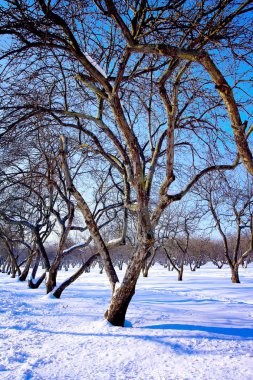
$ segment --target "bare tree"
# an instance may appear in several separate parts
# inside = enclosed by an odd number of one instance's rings
[[[184,265],[188,263],[189,249],[192,240],[196,239],[200,227],[201,211],[196,203],[192,199],[191,202],[181,202],[181,204],[171,208],[170,213],[165,213],[161,222],[160,222],[158,238],[160,244],[163,248],[171,266],[178,274],[178,282],[183,280]]]
[[[252,183],[252,179],[248,177],[243,181],[241,177],[237,178],[234,174],[233,178],[223,175],[221,179],[218,175],[214,179],[209,178],[209,181],[201,185],[201,197],[206,200],[217,229],[223,241],[223,252],[227,262],[231,270],[231,278],[233,283],[239,283],[239,267],[252,251],[253,247],[252,200],[253,202]],[[243,252],[240,251],[242,234],[245,229],[249,230],[248,245],[247,249]],[[230,235],[235,233],[235,239],[232,240]],[[231,226],[229,230],[229,225]]]
[[[156,228],[165,209],[175,202],[181,200],[204,175],[213,171],[233,169],[238,163],[231,136],[222,129],[225,120],[230,122],[234,140],[241,160],[253,175],[253,160],[248,141],[252,128],[242,121],[236,95],[219,66],[225,58],[230,62],[244,61],[250,69],[249,57],[251,53],[250,42],[252,38],[249,13],[252,9],[251,2],[221,1],[217,4],[206,2],[190,4],[186,1],[173,1],[169,4],[156,1],[116,2],[109,0],[80,3],[72,0],[67,8],[64,0],[56,3],[40,0],[32,2],[15,0],[0,7],[1,35],[11,36],[4,47],[0,57],[4,63],[2,75],[5,84],[1,89],[1,109],[3,113],[1,124],[2,137],[9,136],[17,126],[25,129],[46,127],[78,130],[80,147],[86,155],[91,152],[110,164],[115,178],[121,177],[124,187],[124,207],[134,213],[137,223],[136,246],[122,282],[113,293],[106,317],[113,325],[123,325],[128,306],[135,292],[135,287],[145,259],[154,246]],[[62,164],[69,190],[81,209],[90,233],[98,248],[113,288],[118,281],[116,273],[112,267],[107,247],[99,232],[88,204],[78,190],[68,169],[67,153],[62,140]],[[240,102],[246,107],[248,102],[243,98]],[[235,86],[239,83],[235,72]],[[242,75],[240,83],[246,78]]]

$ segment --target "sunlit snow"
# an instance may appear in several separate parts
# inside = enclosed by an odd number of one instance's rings
[[[0,329],[0,379],[17,380],[39,379],[112,380],[134,379],[153,380],[169,379],[186,380],[196,379],[201,380],[222,379],[253,380],[253,265],[240,270],[242,284],[231,284],[229,269],[224,267],[220,270],[209,264],[193,272],[186,270],[184,281],[178,283],[176,274],[158,265],[152,267],[148,278],[140,277],[135,296],[128,310],[126,328],[114,327],[102,318],[110,299],[110,287],[104,274],[100,275],[97,267],[93,268],[90,273],[85,273],[64,292],[60,300],[45,297],[44,283],[38,290],[27,289],[27,285],[0,273],[1,324]],[[59,281],[72,274],[73,270],[59,272]]]

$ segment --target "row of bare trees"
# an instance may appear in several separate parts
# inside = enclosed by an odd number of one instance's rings
[[[9,153],[8,164],[1,171],[1,192],[2,196],[0,209],[1,270],[24,281],[28,278],[28,285],[32,288],[38,288],[46,278],[46,291],[59,298],[64,290],[84,272],[90,270],[90,266],[99,263],[100,271],[106,270],[105,261],[101,260],[100,251],[93,243],[84,206],[90,211],[90,217],[101,236],[112,267],[122,269],[123,264],[128,265],[136,247],[135,232],[138,227],[135,213],[124,208],[122,184],[116,183],[112,175],[111,166],[99,170],[96,155],[90,156],[80,155],[73,135],[68,144],[70,150],[66,153],[66,139],[40,130],[26,137],[23,153],[19,142],[19,158]],[[150,266],[157,262],[178,273],[178,280],[182,282],[185,265],[189,265],[192,271],[211,261],[220,268],[226,263],[230,266],[232,282],[239,283],[239,265],[245,266],[251,258],[252,248],[252,179],[240,169],[230,174],[219,173],[209,175],[194,186],[189,198],[177,203],[164,213],[157,227],[155,245],[146,255],[142,264],[142,273],[147,278]],[[57,273],[61,268],[77,262],[79,266],[76,272],[61,284],[57,284]],[[92,206],[92,212],[73,181],[84,186],[88,178],[89,184],[89,202]],[[208,237],[214,231],[221,236],[220,240]],[[40,262],[44,270],[40,276],[36,277]],[[52,249],[48,243],[52,240],[56,243]],[[32,148],[27,155],[27,144]],[[91,164],[91,160],[95,161],[96,169]]]
[[[205,234],[201,228],[199,215],[200,209],[197,214],[190,210],[186,210],[185,206],[175,209],[173,216],[169,216],[164,224],[161,223],[156,246],[145,258],[142,269],[143,276],[147,277],[151,266],[157,263],[169,269],[178,273],[178,280],[182,281],[185,266],[189,266],[192,272],[209,262],[211,262],[220,269],[226,264],[230,265],[232,282],[240,283],[238,269],[241,264],[244,268],[252,259],[252,252],[250,248],[252,243],[251,228],[251,214],[247,212],[240,212],[240,217],[245,221],[238,226],[238,216],[232,214],[232,207],[225,210],[223,196],[222,201],[222,209],[212,204],[208,211],[212,215],[215,211],[214,223],[217,223],[217,215],[222,211],[225,223],[218,222],[215,227],[210,219],[209,225],[205,227]],[[5,225],[5,230],[2,225],[0,239],[2,243],[0,254],[1,258],[0,271],[7,273],[13,277],[18,276],[20,281],[25,281],[31,268],[33,269],[29,278],[28,285],[33,288],[39,287],[45,277],[45,272],[41,277],[35,278],[41,256],[36,254],[36,240],[33,238],[33,246],[30,245],[28,236],[25,232],[24,221],[9,219],[1,210],[1,217]],[[99,271],[103,272],[104,266],[98,254],[94,254],[95,247],[91,244],[88,249],[88,244],[77,243],[69,237],[65,244],[63,254],[59,258],[59,250],[57,246],[57,234],[59,239],[61,235],[52,229],[51,233],[55,232],[53,241],[45,243],[44,251],[50,268],[50,263],[59,262],[55,271],[55,283],[58,270],[63,268],[67,271],[69,267],[80,267],[74,275],[54,291],[55,296],[60,297],[63,290],[81,275],[85,271],[89,271],[91,266],[99,264]],[[107,240],[111,259],[114,266],[122,271],[124,265],[128,265],[134,246],[132,242],[133,233],[128,229],[125,242],[120,245],[113,244]],[[118,232],[117,217],[111,219],[110,223],[105,223],[104,236],[111,236]],[[234,236],[231,229],[222,235],[222,239],[209,237],[208,231],[217,229],[216,235],[230,226],[234,221]],[[23,225],[22,232],[13,227]],[[250,206],[249,202],[244,202],[244,206]],[[42,269],[46,267],[42,259]],[[56,220],[54,220],[53,227],[56,227]],[[232,202],[230,193],[228,200]],[[27,221],[28,231],[31,229]],[[39,251],[39,245],[37,245],[37,254]],[[170,225],[172,219],[174,224]],[[50,291],[48,286],[46,291]]]
[[[3,231],[6,224],[15,225],[17,230],[25,229],[41,256],[47,272],[47,290],[55,290],[57,271],[64,256],[71,253],[65,246],[72,231],[84,232],[83,246],[93,242],[112,287],[112,298],[105,315],[113,325],[123,325],[128,306],[135,292],[135,287],[147,256],[154,254],[162,225],[172,215],[174,207],[196,191],[197,186],[204,186],[202,201],[207,203],[224,242],[224,251],[235,278],[240,249],[236,245],[233,259],[228,254],[226,233],[213,200],[213,190],[204,184],[214,173],[214,182],[220,181],[218,177],[243,165],[249,173],[253,175],[253,160],[250,143],[251,126],[250,89],[252,77],[252,1],[221,0],[217,1],[171,1],[155,0],[115,1],[111,0],[95,1],[3,0],[0,5],[1,67],[0,104],[0,143],[4,166],[2,178]],[[123,280],[120,284],[110,256],[110,247],[126,243],[128,227],[133,231],[131,238],[134,247]],[[58,247],[53,262],[49,262],[43,246],[57,222]],[[250,201],[246,200],[247,205],[235,206],[239,240],[243,228],[252,230],[243,214],[250,211]],[[117,219],[119,227],[113,240],[104,234],[105,224],[109,229],[110,221]],[[176,243],[183,253],[187,251],[190,239],[187,217],[184,225],[186,243]],[[251,247],[242,254],[244,259],[251,251]],[[22,210],[23,199],[30,206]],[[175,234],[173,228],[168,235]]]

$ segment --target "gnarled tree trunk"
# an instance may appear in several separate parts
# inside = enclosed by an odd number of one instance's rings
[[[140,274],[141,270],[143,266],[143,261],[151,247],[151,242],[147,242],[140,245],[137,249],[130,262],[121,285],[114,293],[111,300],[109,307],[105,314],[105,318],[111,323],[116,326],[124,326],[125,318],[128,306],[132,298],[135,293],[135,287]]]

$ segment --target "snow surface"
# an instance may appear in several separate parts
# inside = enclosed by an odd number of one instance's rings
[[[127,328],[114,327],[102,318],[110,298],[110,287],[104,274],[99,274],[97,267],[86,273],[63,293],[62,299],[58,300],[46,297],[44,287],[35,290],[29,289],[25,284],[0,273],[0,379],[17,380],[41,379],[110,380],[140,379],[147,380],[157,380],[168,379],[187,380],[196,379],[201,380],[222,379],[253,380],[253,265],[240,270],[242,284],[231,284],[229,268],[217,269],[210,265],[203,267],[195,272],[186,271],[184,281],[178,283],[175,271],[169,272],[161,266],[156,265],[151,268],[149,278],[140,278],[135,296],[127,314]],[[71,274],[73,270],[60,272],[60,281]]]

